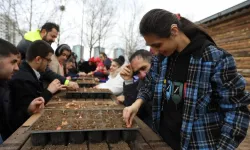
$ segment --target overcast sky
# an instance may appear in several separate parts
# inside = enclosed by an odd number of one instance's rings
[[[136,0],[144,6],[142,10],[139,18],[140,18],[147,12],[152,9],[156,8],[160,8],[165,9],[174,13],[180,13],[182,16],[187,18],[194,22],[201,20],[219,12],[241,3],[246,0]],[[106,51],[112,58],[112,51],[109,49],[113,49],[113,47],[122,47],[123,42],[119,38],[120,27],[123,25],[127,18],[125,14],[129,11],[126,7],[122,7],[125,9],[120,9],[120,6],[117,12],[117,25],[113,28],[112,33],[109,34],[109,38],[105,41],[105,45]],[[70,23],[72,24],[72,20],[71,22],[68,21],[73,19],[74,24],[79,27],[81,24],[81,6],[75,2],[67,3],[66,1],[66,13],[64,14],[64,18],[61,27],[64,28]],[[75,29],[76,30],[67,34],[73,34],[64,42],[72,46],[80,43],[79,33],[79,29]],[[89,53],[85,42],[85,47],[84,58],[87,59],[89,58]],[[117,0],[119,1],[118,5],[125,5],[131,0]],[[137,20],[139,24],[140,19]],[[64,36],[68,35],[65,33]]]
[[[154,8],[160,8],[168,10],[176,13],[180,13],[182,15],[187,17],[191,20],[194,21],[198,21],[212,15],[231,7],[244,1],[246,0],[144,0],[145,2],[145,12],[146,12]]]

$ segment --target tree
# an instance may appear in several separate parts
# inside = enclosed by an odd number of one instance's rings
[[[8,16],[15,24],[15,29],[22,37],[24,33],[23,30],[30,30],[34,27],[39,27],[47,21],[54,18],[56,13],[59,9],[55,9],[56,5],[53,5],[56,0],[52,1],[42,0],[1,0],[0,11],[4,14]]]
[[[135,52],[135,50],[136,50],[142,47],[145,47],[145,45],[141,36],[139,33],[139,18],[143,9],[143,7],[142,3],[139,2],[141,1],[133,0],[129,4],[127,8],[125,7],[127,11],[128,13],[129,11],[128,17],[128,21],[127,19],[125,23],[124,21],[124,25],[122,29],[121,27],[121,37],[124,41],[125,52],[127,56],[128,56]]]
[[[114,16],[114,11],[113,0],[88,0],[86,6],[87,4],[86,21],[86,28],[87,28],[85,33],[88,46],[89,46],[89,50],[90,56],[91,58],[92,51],[94,46],[98,43],[99,49],[101,46],[101,42],[104,41],[107,36],[108,31],[110,30],[113,24]]]

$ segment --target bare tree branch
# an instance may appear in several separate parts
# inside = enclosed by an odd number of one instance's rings
[[[143,5],[138,3],[140,1],[132,0],[132,4],[130,4],[128,8],[131,9],[127,12],[130,12],[130,19],[126,21],[129,23],[124,23],[124,27],[120,29],[121,31],[121,38],[124,40],[125,44],[125,51],[126,55],[131,55],[137,49],[141,47],[142,45],[141,41],[141,37],[139,33],[138,26],[139,16],[143,7]]]

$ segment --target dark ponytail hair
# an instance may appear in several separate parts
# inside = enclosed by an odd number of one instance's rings
[[[157,36],[161,38],[166,38],[170,37],[171,33],[170,29],[172,24],[176,24],[179,30],[183,32],[187,37],[191,39],[198,33],[204,34],[209,40],[213,41],[211,37],[202,29],[196,25],[192,22],[185,18],[177,15],[165,10],[161,9],[153,9],[151,10],[145,14],[141,20],[139,28],[140,29],[140,33],[142,36],[151,34],[155,34]]]
[[[125,60],[124,56],[120,55],[120,56],[112,61],[116,62],[119,66],[120,67],[124,64]]]

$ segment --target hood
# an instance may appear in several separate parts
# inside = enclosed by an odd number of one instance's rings
[[[204,42],[205,44],[207,40],[208,41],[214,44],[215,44],[213,40],[208,36],[200,32],[198,32],[195,36],[190,39],[191,40],[189,44],[184,48],[182,52],[180,52],[180,55],[189,54],[202,50],[202,48],[204,44]]]
[[[28,32],[24,35],[24,39],[29,41],[33,42],[37,40],[42,40],[40,33],[40,30],[37,30]]]

